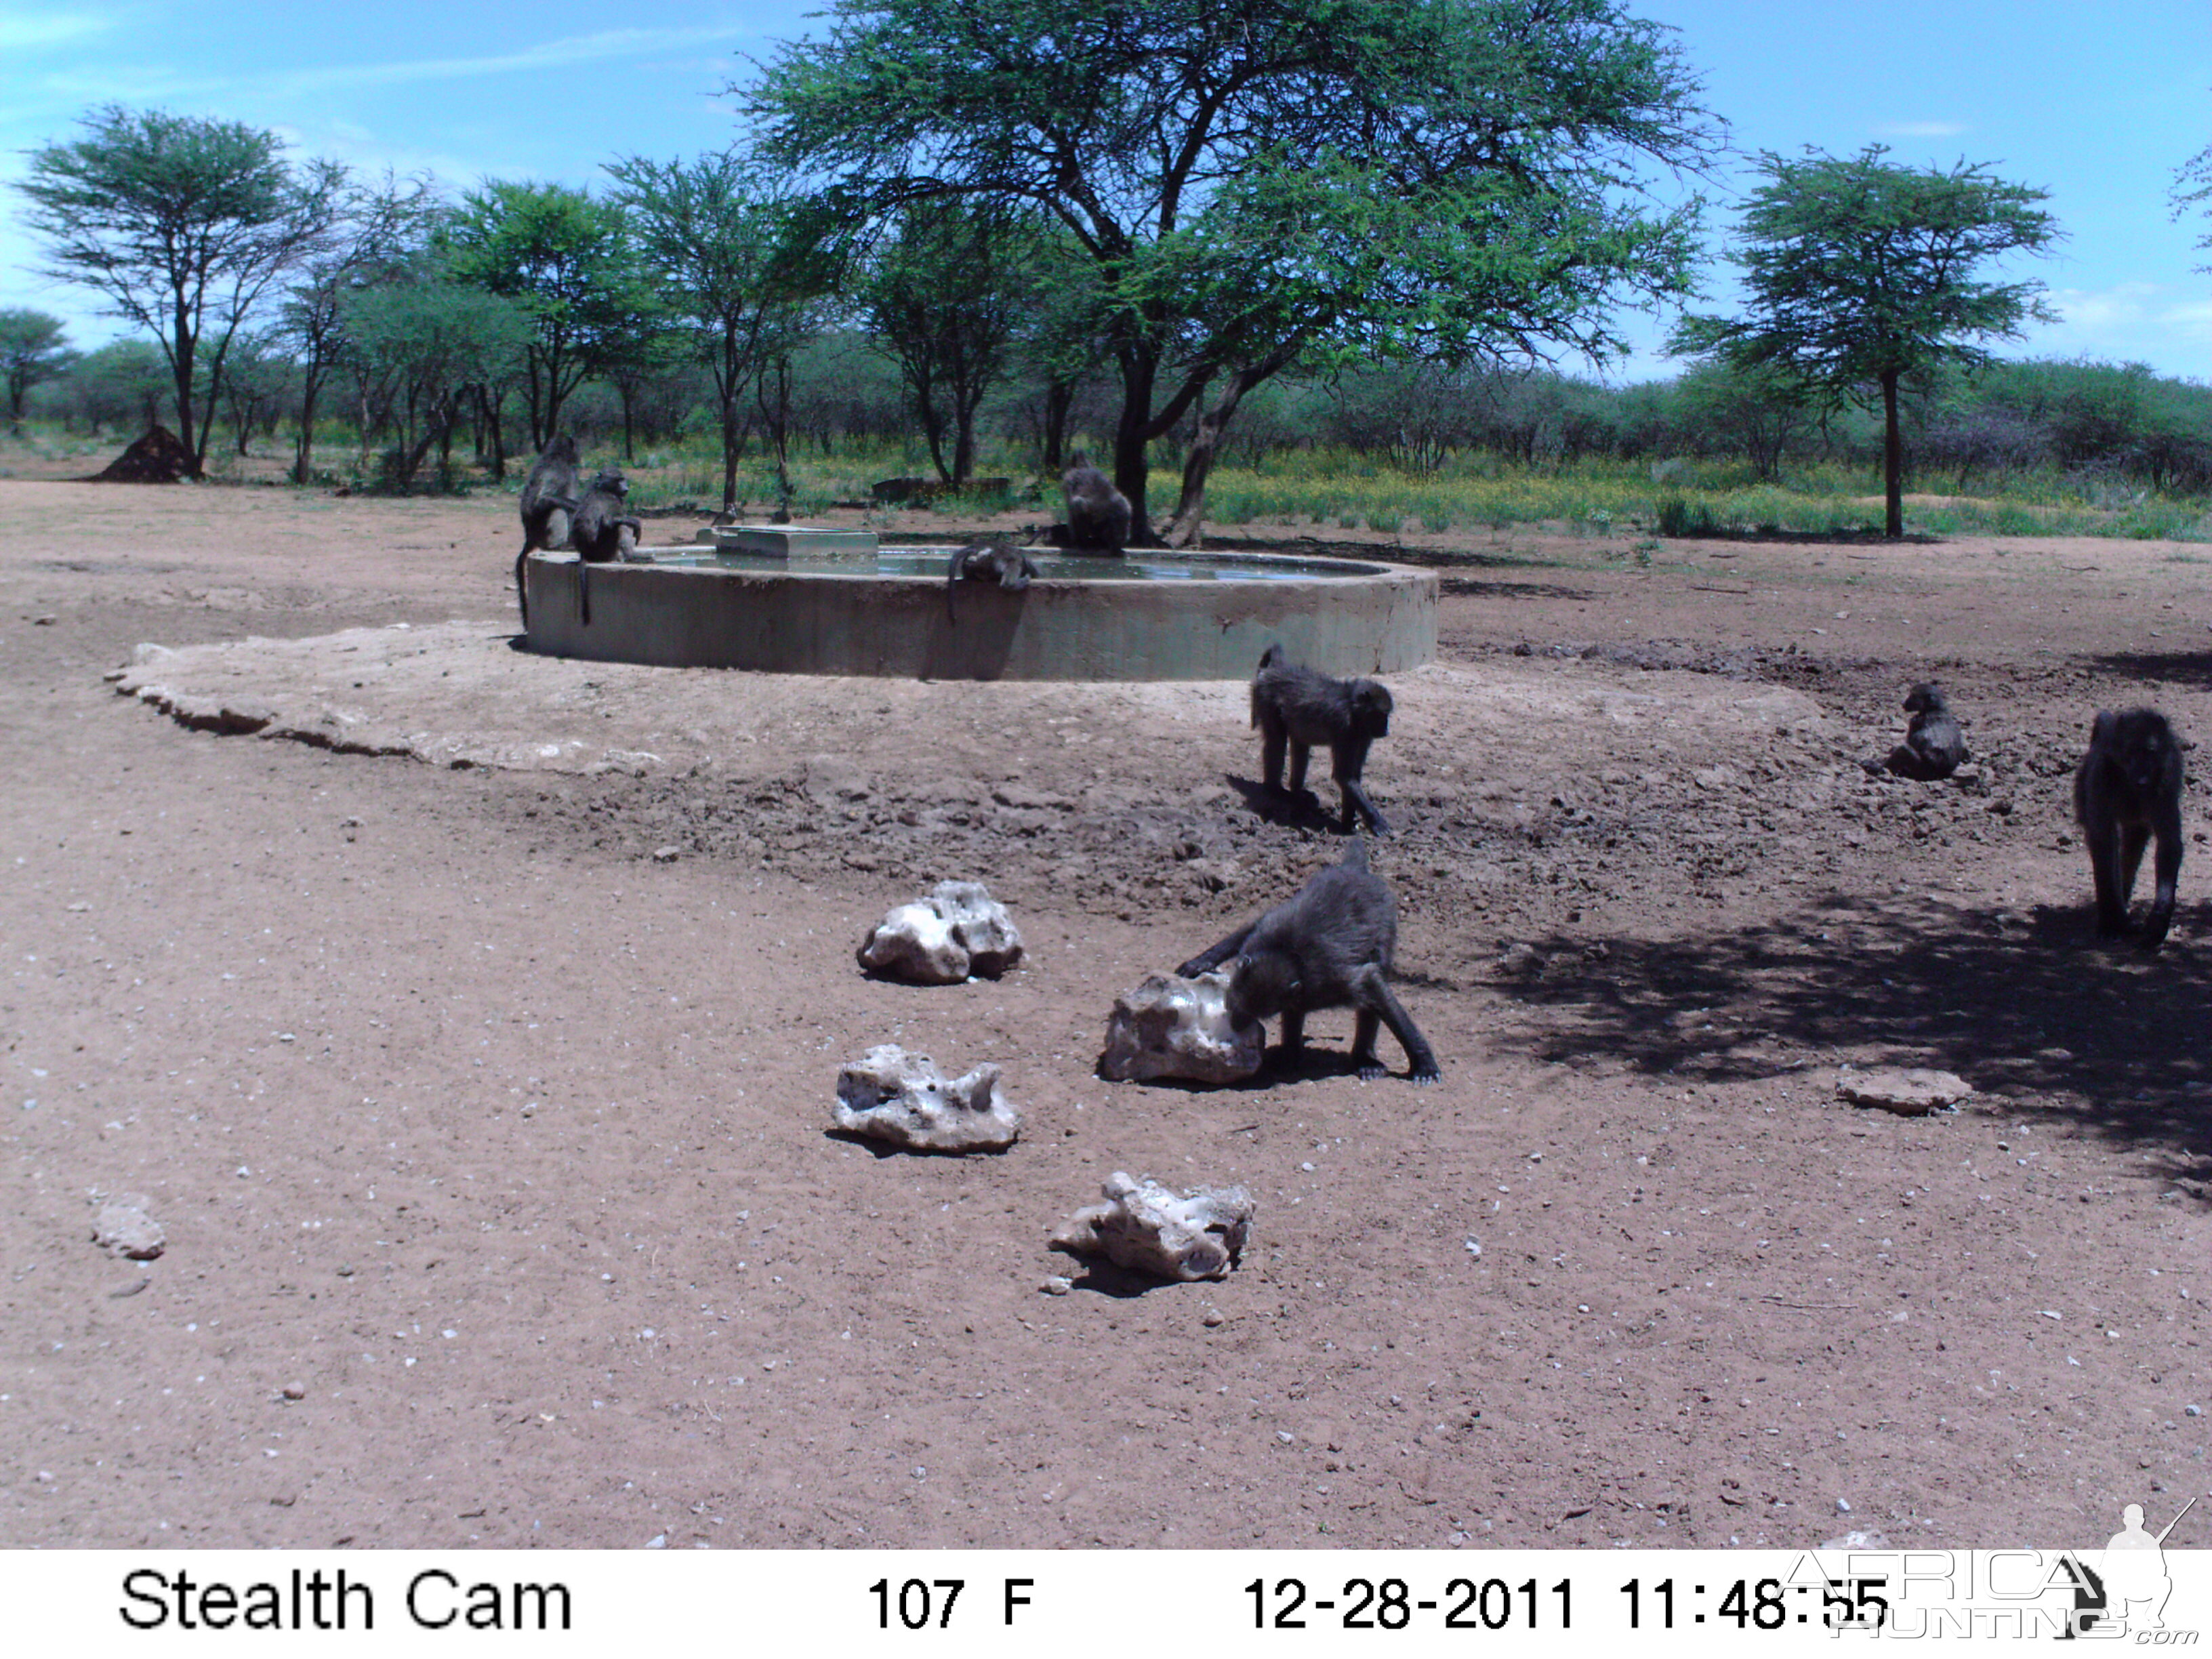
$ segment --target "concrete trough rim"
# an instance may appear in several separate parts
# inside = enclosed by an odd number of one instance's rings
[[[964,581],[955,597],[957,621],[948,620],[944,574],[833,570],[769,557],[734,569],[696,544],[641,550],[705,557],[701,562],[604,563],[588,567],[592,623],[582,623],[577,590],[582,567],[574,553],[534,551],[524,563],[531,596],[527,648],[549,655],[662,665],[862,677],[1122,681],[1247,678],[1267,644],[1281,645],[1292,659],[1338,675],[1401,672],[1434,659],[1437,580],[1433,572],[1374,561],[1257,552],[1138,553],[1143,560],[1185,558],[1233,566],[1296,568],[1297,574],[1257,580],[1039,577],[1023,592]]]

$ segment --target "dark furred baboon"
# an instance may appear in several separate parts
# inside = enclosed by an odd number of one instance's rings
[[[946,593],[948,619],[956,623],[955,592],[960,580],[995,580],[1003,590],[1024,591],[1040,573],[1033,561],[1018,547],[1006,539],[994,539],[956,549],[949,560]]]
[[[588,564],[630,560],[642,528],[640,520],[621,513],[629,486],[618,469],[603,469],[593,479],[575,510],[571,538],[580,559],[578,574],[580,621],[588,626],[591,617],[588,593]]]
[[[2128,908],[2144,850],[2155,836],[2155,890],[2142,936],[2145,949],[2158,949],[2171,926],[2183,848],[2180,814],[2184,775],[2183,747],[2163,714],[2139,707],[2118,713],[2103,710],[2095,718],[2088,750],[2075,778],[2075,808],[2091,859],[2100,935],[2112,937],[2129,932]]]
[[[1282,1059],[1295,1066],[1303,1047],[1304,1016],[1314,1009],[1351,1006],[1357,1010],[1352,1060],[1363,1079],[1386,1075],[1376,1048],[1379,1027],[1386,1023],[1407,1054],[1411,1081],[1425,1085],[1442,1075],[1434,1053],[1385,982],[1395,945],[1395,902],[1384,883],[1369,872],[1366,842],[1356,840],[1339,863],[1317,872],[1296,895],[1176,969],[1184,977],[1195,977],[1234,959],[1225,1000],[1231,1020],[1238,1028],[1280,1014]]]
[[[1355,810],[1375,835],[1388,834],[1390,826],[1369,799],[1360,779],[1370,743],[1386,735],[1394,702],[1387,688],[1370,679],[1337,680],[1309,667],[1287,663],[1279,647],[1270,645],[1263,653],[1251,685],[1251,724],[1261,732],[1264,782],[1270,792],[1282,791],[1285,746],[1290,752],[1289,793],[1294,796],[1304,789],[1310,749],[1325,745],[1331,750],[1333,775],[1340,788],[1343,830],[1352,831]]]
[[[1066,538],[1058,544],[1076,549],[1118,553],[1127,546],[1133,518],[1130,501],[1100,470],[1090,465],[1084,451],[1073,452],[1062,480],[1066,505]]]
[[[1902,706],[1912,714],[1905,741],[1894,749],[1886,763],[1887,769],[1896,775],[1923,781],[1948,779],[1968,757],[1963,734],[1939,684],[1923,683],[1913,686]]]
[[[578,477],[579,453],[574,437],[562,434],[552,440],[531,468],[519,500],[526,541],[515,563],[515,579],[524,629],[528,626],[526,561],[532,550],[560,548],[569,544],[572,520],[582,496]]]

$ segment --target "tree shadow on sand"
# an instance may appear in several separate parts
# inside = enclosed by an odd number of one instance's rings
[[[2212,652],[2182,652],[2163,653],[2132,652],[2105,654],[2094,659],[2097,665],[2106,672],[2143,683],[2159,683],[2199,691],[2212,690]]]
[[[1957,1072],[1985,1093],[2045,1098],[2048,1109],[2124,1146],[2157,1146],[2183,1160],[2197,1180],[2212,1179],[2212,902],[2182,908],[2175,935],[2158,954],[2093,939],[2087,907],[2040,907],[2027,914],[1903,896],[1887,901],[1838,896],[1759,927],[1665,941],[1559,935],[1534,944],[1536,963],[1499,988],[1543,1016],[1500,1041],[1568,1065],[1609,1059],[1642,1071],[1726,1082],[1784,1074],[1805,1063],[1804,1048],[1839,1049],[1870,1063],[1936,1066]]]

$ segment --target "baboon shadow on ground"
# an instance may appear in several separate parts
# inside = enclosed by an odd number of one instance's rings
[[[2085,867],[2081,903],[2021,911],[1839,895],[1765,925],[1658,942],[1577,933],[1534,942],[1541,972],[1498,982],[1501,994],[1544,1014],[1523,1031],[1499,1030],[1496,1044],[1569,1065],[1612,1060],[1641,1071],[1721,1082],[1783,1076],[1808,1062],[1807,1049],[1843,1048],[1865,1062],[1952,1069],[1984,1092],[2016,1099],[2021,1115],[2073,1121],[2122,1148],[2163,1150],[2192,1179],[2212,1182],[2212,1044],[2205,1036],[2212,1000],[2212,902],[2182,902],[2163,952],[2148,955],[2131,939],[2097,941]]]

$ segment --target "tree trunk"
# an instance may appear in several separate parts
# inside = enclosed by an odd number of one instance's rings
[[[1122,363],[1124,397],[1114,441],[1114,483],[1132,506],[1129,546],[1158,546],[1152,530],[1147,502],[1149,425],[1158,368],[1157,360],[1146,353],[1126,352]]]
[[[295,484],[304,486],[309,482],[312,471],[312,451],[315,410],[319,386],[313,379],[304,379],[302,387],[302,399],[299,422],[300,430],[292,475]]]
[[[1181,495],[1175,513],[1161,538],[1169,547],[1182,548],[1200,545],[1207,481],[1224,432],[1245,394],[1273,370],[1268,367],[1255,367],[1232,375],[1221,399],[1211,408],[1201,410],[1184,463]]]
[[[1072,380],[1054,378],[1047,383],[1042,416],[1042,465],[1048,473],[1062,471],[1066,428],[1072,410],[1074,386]]]
[[[1891,369],[1881,375],[1885,427],[1884,452],[1887,537],[1892,540],[1901,538],[1903,532],[1902,496],[1903,459],[1899,409],[1899,373]]]
[[[952,477],[951,481],[956,489],[964,488],[971,483],[975,461],[975,412],[972,406],[962,409],[957,416]]]

